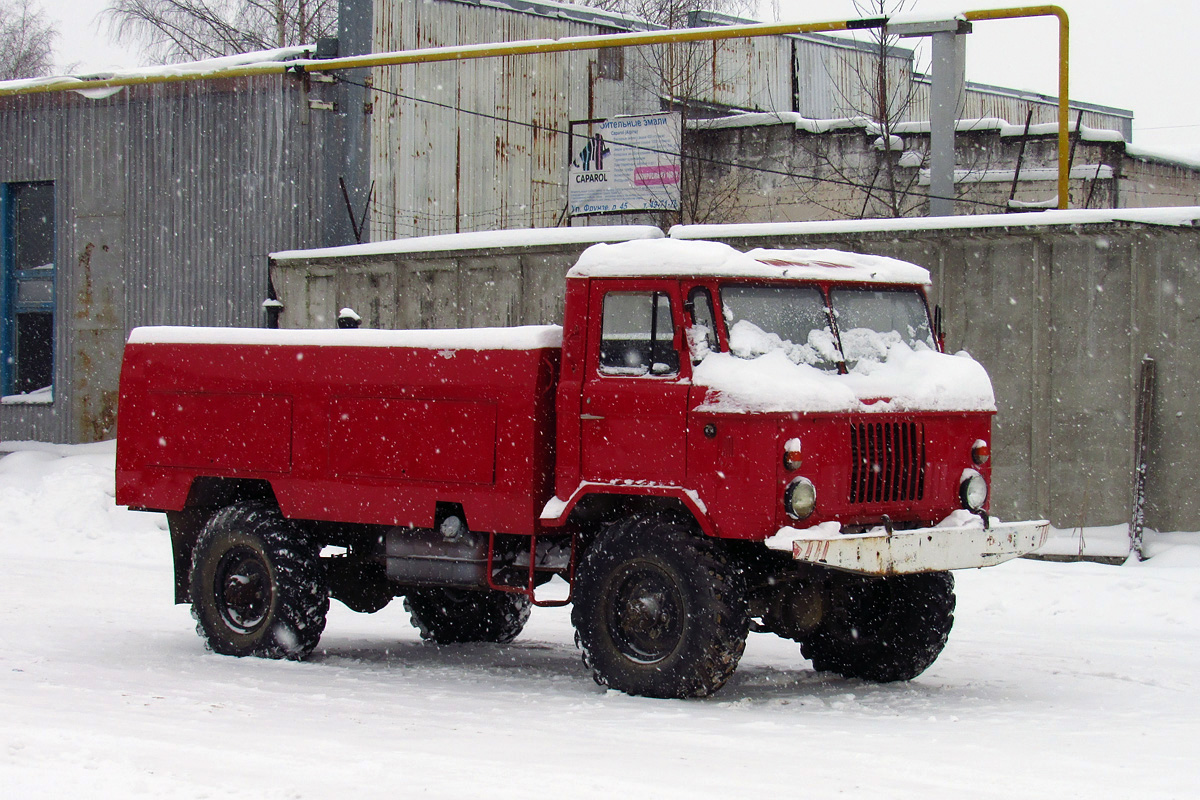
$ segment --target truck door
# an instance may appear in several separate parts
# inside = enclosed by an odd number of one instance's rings
[[[608,482],[625,480],[677,485],[684,480],[686,469],[686,414],[690,381],[685,373],[691,365],[682,358],[682,313],[678,299],[678,283],[666,281],[623,282],[620,289],[596,280],[592,286],[591,308],[601,313],[589,315],[593,318],[584,382],[581,415],[583,480]]]

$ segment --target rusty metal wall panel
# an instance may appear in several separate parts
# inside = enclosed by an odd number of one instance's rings
[[[376,69],[371,161],[376,196],[371,223],[371,240],[487,229],[556,225],[566,205],[565,189],[569,120],[659,110],[658,96],[649,91],[631,92],[629,82],[605,79],[597,74],[595,53],[580,52]],[[468,43],[588,35],[608,30],[596,25],[505,9],[450,2],[407,3],[398,1],[377,4],[375,20],[375,50],[394,50]]]
[[[792,43],[789,37],[763,37],[701,44],[708,79],[696,98],[720,105],[754,111],[792,110]]]
[[[799,36],[790,38],[794,45],[794,62],[798,100],[797,109],[801,115],[811,119],[837,119],[861,116],[874,116],[875,103],[872,97],[877,81],[877,53],[864,49],[863,45],[850,42],[839,42],[831,37],[810,37]],[[912,76],[911,51],[895,47],[887,60],[887,80],[890,86],[908,86]],[[899,120],[915,119],[912,108],[897,106],[895,111]]]

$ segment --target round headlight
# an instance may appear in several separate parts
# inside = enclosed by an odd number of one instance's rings
[[[977,472],[973,470],[964,470],[960,485],[960,499],[963,507],[973,512],[979,511],[987,501],[988,489],[985,479]]]
[[[788,487],[785,496],[786,510],[789,515],[798,520],[802,520],[810,516],[815,509],[816,497],[815,486],[807,478],[795,478]]]

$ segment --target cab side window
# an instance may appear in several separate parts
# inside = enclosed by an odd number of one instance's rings
[[[607,375],[638,376],[642,375],[669,376],[679,374],[679,356],[674,346],[674,330],[670,299],[665,292],[613,292],[605,295],[599,361],[600,372]]]
[[[688,330],[688,343],[694,365],[700,363],[707,354],[719,350],[711,296],[707,288],[695,287],[689,292],[688,301],[685,305],[685,310],[689,312],[691,325]]]

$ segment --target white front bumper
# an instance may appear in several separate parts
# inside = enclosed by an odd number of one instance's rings
[[[992,566],[1035,551],[1047,542],[1049,522],[1042,520],[1010,523],[995,523],[985,530],[982,526],[939,527],[889,532],[879,529],[861,534],[845,534],[818,530],[797,531],[791,543],[792,556],[797,560],[861,574],[882,576]],[[771,546],[777,547],[780,536],[775,536]]]

